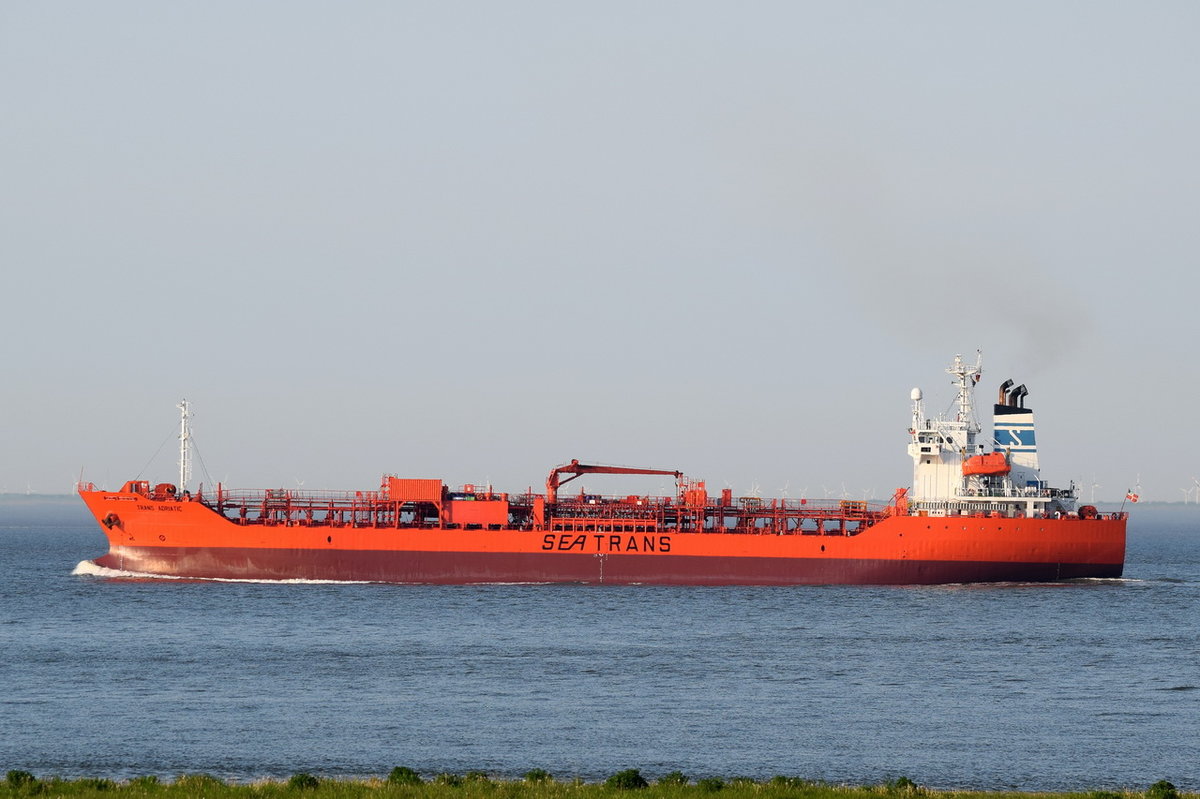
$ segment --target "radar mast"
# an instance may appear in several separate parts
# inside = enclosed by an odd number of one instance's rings
[[[968,366],[963,360],[962,355],[956,355],[953,364],[945,371],[956,378],[958,414],[956,421],[965,425],[968,433],[968,441],[973,441],[973,434],[981,431],[981,426],[975,418],[973,408],[973,391],[982,374],[982,352],[977,349],[977,358],[974,366]]]

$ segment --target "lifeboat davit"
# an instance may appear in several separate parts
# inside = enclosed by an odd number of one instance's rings
[[[1000,475],[1009,473],[1011,468],[1004,453],[997,452],[969,457],[964,462],[962,468],[964,476],[979,475]]]

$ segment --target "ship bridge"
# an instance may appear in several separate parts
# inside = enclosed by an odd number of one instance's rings
[[[1077,494],[1074,484],[1067,488],[1053,488],[1041,479],[1032,410],[1023,405],[1028,392],[1024,384],[1014,388],[1012,379],[1002,383],[994,410],[994,434],[989,438],[981,435],[982,428],[974,412],[974,390],[982,375],[982,359],[978,352],[975,364],[967,364],[959,354],[947,369],[957,390],[950,411],[935,417],[926,416],[922,389],[912,389],[912,419],[908,452],[913,461],[913,486],[909,504],[911,513],[934,515],[1062,516],[1075,513]]]

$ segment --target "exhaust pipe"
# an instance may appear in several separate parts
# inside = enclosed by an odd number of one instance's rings
[[[1002,405],[1007,405],[1006,391],[1013,385],[1013,379],[1007,379],[999,386],[999,394],[997,404]]]

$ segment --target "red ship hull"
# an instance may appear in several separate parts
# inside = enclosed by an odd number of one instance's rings
[[[302,522],[250,523],[227,518],[201,502],[151,498],[135,492],[81,491],[81,495],[110,538],[110,552],[95,561],[101,566],[129,572],[212,579],[370,581],[406,583],[560,583],[738,585],[841,584],[927,584],[1119,577],[1123,571],[1126,520],[1123,514],[1060,518],[930,517],[883,513],[849,533],[836,529],[749,528],[738,531],[692,531],[644,524],[570,525],[548,523],[541,529],[465,529]]]
[[[1047,582],[1078,578],[1113,578],[1122,576],[1122,564],[978,562],[859,559],[740,558],[732,559],[680,556],[555,556],[481,553],[313,552],[301,550],[266,550],[155,548],[126,548],[95,560],[99,566],[118,570],[204,579],[305,580],[447,584],[498,583],[576,583],[686,585],[921,585],[982,582]]]

